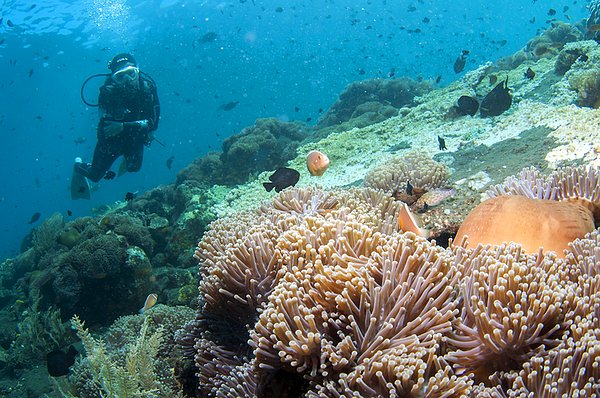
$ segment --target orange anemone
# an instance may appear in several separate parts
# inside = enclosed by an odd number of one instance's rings
[[[541,247],[545,251],[553,251],[560,257],[564,257],[564,250],[568,249],[568,244],[577,238],[582,238],[585,234],[594,230],[594,217],[590,209],[579,202],[573,201],[560,201],[536,199],[515,195],[508,195],[495,197],[484,201],[472,210],[461,225],[454,240],[455,244],[461,244],[465,236],[468,240],[467,247],[474,247],[480,244],[500,245],[505,242],[514,242],[521,245],[524,251],[531,254],[538,252]]]

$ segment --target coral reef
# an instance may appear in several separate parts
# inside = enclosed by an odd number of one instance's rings
[[[172,370],[175,365],[178,355],[175,351],[174,332],[193,316],[192,310],[186,307],[168,307],[158,304],[143,315],[128,316],[118,319],[110,328],[102,339],[93,337],[82,321],[75,315],[72,320],[72,324],[83,344],[86,356],[76,364],[67,379],[54,380],[54,387],[58,396],[67,397],[91,398],[100,396],[117,398],[138,396],[151,397],[183,397],[183,393],[172,377]]]
[[[470,249],[462,244],[446,250],[412,234],[399,232],[397,218],[400,204],[381,191],[362,189],[329,192],[313,189],[287,189],[262,207],[216,221],[199,244],[196,253],[201,270],[200,297],[201,307],[179,342],[197,368],[200,393],[212,396],[358,397],[377,396],[434,396],[441,390],[448,396],[509,395],[521,390],[537,394],[559,381],[550,377],[541,378],[534,370],[547,363],[551,374],[570,364],[581,370],[600,360],[593,338],[600,330],[594,316],[598,289],[598,230],[571,244],[565,259],[539,253],[526,254],[515,244]],[[559,170],[542,182],[533,170],[494,188],[492,192],[527,191],[536,197],[548,189],[554,196],[596,200],[595,172],[575,168]],[[567,394],[577,394],[595,385],[598,375],[579,372],[573,375],[574,384],[559,386]]]
[[[380,79],[371,79],[350,83],[340,95],[339,98],[319,120],[318,125],[319,129],[340,124],[363,116],[362,120],[358,122],[357,127],[362,127],[382,121],[397,114],[399,108],[412,105],[415,97],[426,93],[432,89],[428,82],[418,82],[406,77],[392,80]]]
[[[178,184],[194,182],[208,184],[218,184],[230,186],[246,182],[250,176],[254,176],[265,170],[273,170],[286,164],[286,162],[296,156],[296,150],[300,143],[311,136],[313,131],[311,127],[299,122],[285,122],[275,118],[256,119],[254,125],[243,129],[240,133],[232,135],[224,140],[222,146],[222,152],[211,152],[197,159],[178,173],[177,180]]]
[[[300,142],[310,135],[310,129],[298,122],[283,122],[274,118],[256,119],[254,126],[248,127],[238,134],[231,136],[223,141],[221,159],[225,171],[224,175],[227,179],[223,182],[227,185],[233,185],[247,180],[248,176],[266,170],[273,170],[283,165],[289,160],[296,156],[296,149]]]
[[[524,48],[511,56],[502,59],[497,62],[499,67],[509,69],[516,68],[524,62],[528,60],[538,60],[544,58],[548,58],[556,56],[559,52],[567,43],[574,42],[583,38],[583,34],[573,25],[559,21],[554,21],[550,26],[539,35],[529,40]]]

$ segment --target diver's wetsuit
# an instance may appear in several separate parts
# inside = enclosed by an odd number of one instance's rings
[[[76,170],[92,181],[97,182],[103,177],[116,159],[120,156],[124,156],[127,172],[136,172],[141,168],[143,157],[144,145],[150,143],[152,139],[151,132],[157,130],[160,113],[160,107],[155,84],[149,79],[140,74],[138,85],[133,88],[116,84],[110,76],[100,89],[99,104],[101,115],[97,130],[97,141],[91,165],[80,163],[76,164]],[[111,121],[124,122],[123,130],[111,136],[105,131],[106,123]],[[134,122],[147,119],[147,128]]]

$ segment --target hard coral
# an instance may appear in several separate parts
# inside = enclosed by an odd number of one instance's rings
[[[241,132],[225,139],[223,143],[223,152],[220,157],[223,167],[226,185],[233,185],[246,181],[251,174],[267,170],[273,170],[281,166],[296,155],[296,149],[302,140],[309,136],[310,130],[307,126],[297,122],[284,122],[274,118],[257,119],[254,126],[248,127]]]
[[[416,96],[422,95],[431,90],[431,85],[426,82],[418,82],[406,77],[396,79],[370,79],[349,84],[341,94],[339,98],[323,116],[318,123],[319,128],[337,125],[365,115],[373,122],[378,122],[397,114],[397,109],[412,104]]]

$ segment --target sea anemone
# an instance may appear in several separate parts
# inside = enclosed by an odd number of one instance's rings
[[[396,157],[388,160],[376,167],[370,170],[365,177],[364,182],[364,186],[382,190],[391,195],[405,202],[410,205],[417,201],[423,194],[434,189],[444,187],[450,176],[450,170],[443,164],[435,161],[421,151],[412,151],[401,157]]]
[[[447,342],[454,350],[447,354],[446,359],[454,364],[459,373],[473,372],[484,380],[486,376],[499,369],[511,369],[528,360],[542,344],[552,344],[550,340],[561,328],[561,313],[567,293],[561,275],[552,272],[554,264],[553,259],[539,254],[529,256],[522,253],[519,246],[512,244],[491,249],[478,249],[469,254],[459,253],[458,258],[465,276],[460,285],[462,311],[453,333],[448,336]],[[463,251],[462,246],[458,251]]]
[[[494,186],[486,193],[491,197],[471,211],[457,232],[455,242],[462,243],[464,236],[468,237],[468,246],[475,247],[478,243],[497,245],[503,242],[518,242],[528,253],[536,253],[541,246],[547,251],[553,251],[562,257],[570,242],[593,230],[600,217],[600,168],[568,167],[556,171],[547,177],[542,177],[536,168],[523,169],[518,177],[508,177],[503,184]]]

